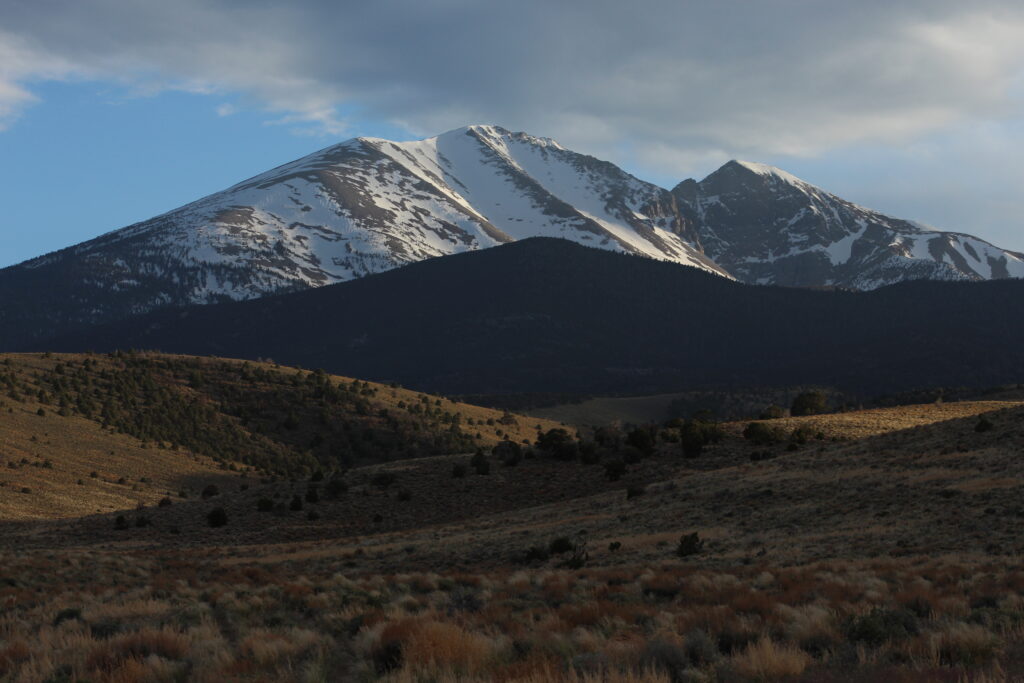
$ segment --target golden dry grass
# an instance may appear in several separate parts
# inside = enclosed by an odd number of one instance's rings
[[[279,681],[556,681],[573,682],[845,680],[1012,680],[1022,674],[1020,660],[1009,655],[1024,645],[1020,556],[983,562],[923,559],[830,562],[784,567],[753,566],[714,569],[667,563],[652,577],[649,566],[575,571],[535,568],[474,574],[422,573],[347,575],[330,562],[282,562],[253,571],[226,570],[217,560],[218,556],[178,558],[169,553],[140,552],[119,556],[103,551],[3,553],[0,598],[0,680],[174,681],[272,680]],[[655,593],[646,590],[655,579],[680,591]],[[43,585],[60,586],[46,594],[36,590]],[[162,574],[179,580],[154,582]]]
[[[97,421],[74,415],[60,416],[53,405],[42,404],[29,392],[18,402],[0,393],[0,520],[60,519],[153,505],[167,495],[176,500],[181,490],[195,496],[208,484],[237,489],[245,480],[226,471],[210,458],[181,449],[171,450],[168,444],[149,443],[103,428]],[[538,427],[545,430],[561,425],[555,422],[521,416],[505,416],[504,412],[432,397],[445,410],[459,415],[463,422],[481,435],[477,443],[487,448],[506,438],[519,442],[536,438]],[[47,372],[60,363],[91,358],[102,372],[108,359],[104,356],[73,354],[0,354],[0,371],[12,371],[30,386],[36,373]],[[426,394],[373,383],[378,391],[376,401],[382,408],[394,410],[400,403],[419,402]],[[253,367],[275,368],[272,364],[250,363]],[[222,360],[201,358],[196,363],[214,363]],[[336,382],[351,382],[351,378],[331,377]],[[240,470],[252,469],[239,465]]]
[[[970,417],[993,411],[1022,406],[1024,402],[1017,400],[1000,400],[996,401],[966,401],[908,405],[828,414],[752,421],[779,427],[788,432],[798,428],[804,428],[814,432],[822,432],[827,438],[860,439],[896,431]],[[738,435],[752,420],[730,423],[726,428]]]
[[[780,645],[765,636],[750,645],[741,653],[733,659],[734,670],[741,676],[757,681],[774,681],[797,676],[804,672],[811,659],[805,652],[791,645]]]
[[[259,495],[303,493],[309,482],[280,482],[259,491],[225,493],[216,503],[229,509],[230,525],[213,531],[202,522],[208,505],[178,501],[168,510],[153,510],[154,527],[115,533],[107,516],[63,524],[26,523],[0,541],[0,681],[92,680],[457,681],[698,681],[790,680],[863,682],[881,680],[1006,681],[1024,675],[1024,577],[1019,527],[1024,479],[1024,409],[1015,403],[938,404],[794,420],[794,425],[815,421],[846,441],[814,440],[792,452],[778,445],[768,460],[750,461],[754,447],[733,435],[692,462],[670,447],[632,467],[623,482],[607,483],[601,466],[533,460],[466,480],[452,481],[450,456],[365,468],[348,473],[353,488],[340,500],[310,504],[323,518],[309,522],[304,513],[258,516],[253,501]],[[78,440],[114,438],[83,420],[35,415],[30,404],[18,404],[0,428],[20,448],[32,448],[31,426],[52,425],[48,438],[68,453],[51,468],[27,466],[10,471],[58,479],[110,451],[72,452]],[[189,455],[127,443],[119,466],[152,466],[153,480]],[[568,553],[529,561],[522,552],[562,536],[587,546],[586,561],[574,569],[564,566]],[[396,472],[413,494],[408,502],[369,483],[381,466]],[[694,557],[675,554],[680,535],[698,531],[706,546]],[[974,431],[981,410],[990,410],[991,431]],[[626,497],[623,486],[647,483],[643,496]],[[187,525],[172,534],[170,521]]]
[[[179,491],[186,488],[194,495],[210,482],[224,485],[241,480],[225,472],[211,459],[180,450],[174,451],[150,445],[144,447],[138,439],[104,430],[98,423],[76,416],[63,417],[34,401],[23,403],[0,399],[0,480],[0,519],[9,520],[75,517],[94,513],[135,508],[139,504],[152,505],[168,494],[176,498]],[[36,414],[42,407],[44,416]]]
[[[527,410],[530,415],[575,425],[600,425],[619,421],[626,423],[642,424],[664,420],[673,401],[686,394],[660,394],[647,396],[625,397],[602,397],[590,399],[581,402]]]

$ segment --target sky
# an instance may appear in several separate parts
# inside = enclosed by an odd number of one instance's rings
[[[0,0],[0,268],[151,217],[323,147],[360,134],[410,140],[474,123],[490,123],[555,139],[572,149],[614,162],[639,177],[669,188],[686,177],[703,177],[732,157],[773,164],[856,203],[945,229],[974,234],[1002,247],[1024,251],[1024,221],[1018,208],[1024,177],[1024,6],[1008,0],[715,0],[525,0],[497,3],[478,0],[272,1],[260,0]]]

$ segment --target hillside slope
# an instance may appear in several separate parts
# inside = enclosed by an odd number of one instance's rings
[[[1018,680],[1022,671],[1020,536],[1024,407],[992,404],[926,405],[812,419],[823,433],[790,451],[781,443],[764,450],[731,433],[695,459],[684,458],[669,440],[611,483],[603,463],[540,457],[459,479],[450,474],[457,457],[424,458],[353,470],[345,475],[351,487],[331,497],[309,499],[315,481],[281,480],[122,515],[147,524],[117,525],[114,514],[5,527],[1,537],[0,674],[20,680],[265,679],[467,680],[604,681],[667,683],[673,680],[814,681]],[[827,440],[859,424],[882,432],[852,441]],[[396,476],[399,489],[375,484],[381,474]],[[223,526],[210,526],[208,514],[226,509]]]
[[[0,510],[5,520],[73,516],[152,505],[164,497],[196,497],[210,483],[226,489],[257,483],[259,477],[341,471],[353,466],[428,455],[470,452],[506,440],[533,442],[538,430],[560,426],[555,422],[472,406],[399,388],[262,363],[142,354],[113,355],[8,354],[0,357]]]
[[[1016,280],[985,282],[912,282],[863,293],[743,285],[693,268],[582,247],[564,240],[536,238],[481,251],[432,260],[347,283],[255,301],[156,313],[128,322],[43,343],[39,347],[68,351],[149,348],[172,352],[262,358],[446,393],[579,392],[660,393],[707,387],[824,385],[867,394],[940,386],[987,386],[1024,381],[1024,348],[1016,342],[1024,335],[1024,282]]]

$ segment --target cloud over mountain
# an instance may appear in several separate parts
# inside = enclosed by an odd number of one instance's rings
[[[1011,114],[1023,56],[1024,11],[1013,3],[928,1],[855,3],[787,1],[757,3],[647,2],[638,8],[615,2],[493,3],[447,0],[426,3],[398,0],[371,3],[184,1],[168,4],[122,0],[47,0],[4,7],[0,49],[7,58],[0,74],[0,114],[9,119],[29,100],[33,79],[101,74],[147,87],[239,91],[291,122],[317,125],[338,136],[346,129],[345,111],[357,106],[364,115],[397,122],[420,134],[477,120],[498,121],[517,129],[544,130],[574,146],[609,157],[611,148],[627,146],[640,162],[681,172],[703,155],[720,153],[806,154],[853,142],[903,139],[971,118],[998,118]]]

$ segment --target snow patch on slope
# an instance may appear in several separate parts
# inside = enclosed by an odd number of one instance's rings
[[[790,184],[800,186],[810,184],[797,177],[779,168],[762,163],[736,160],[737,164],[759,175],[776,178]]]

